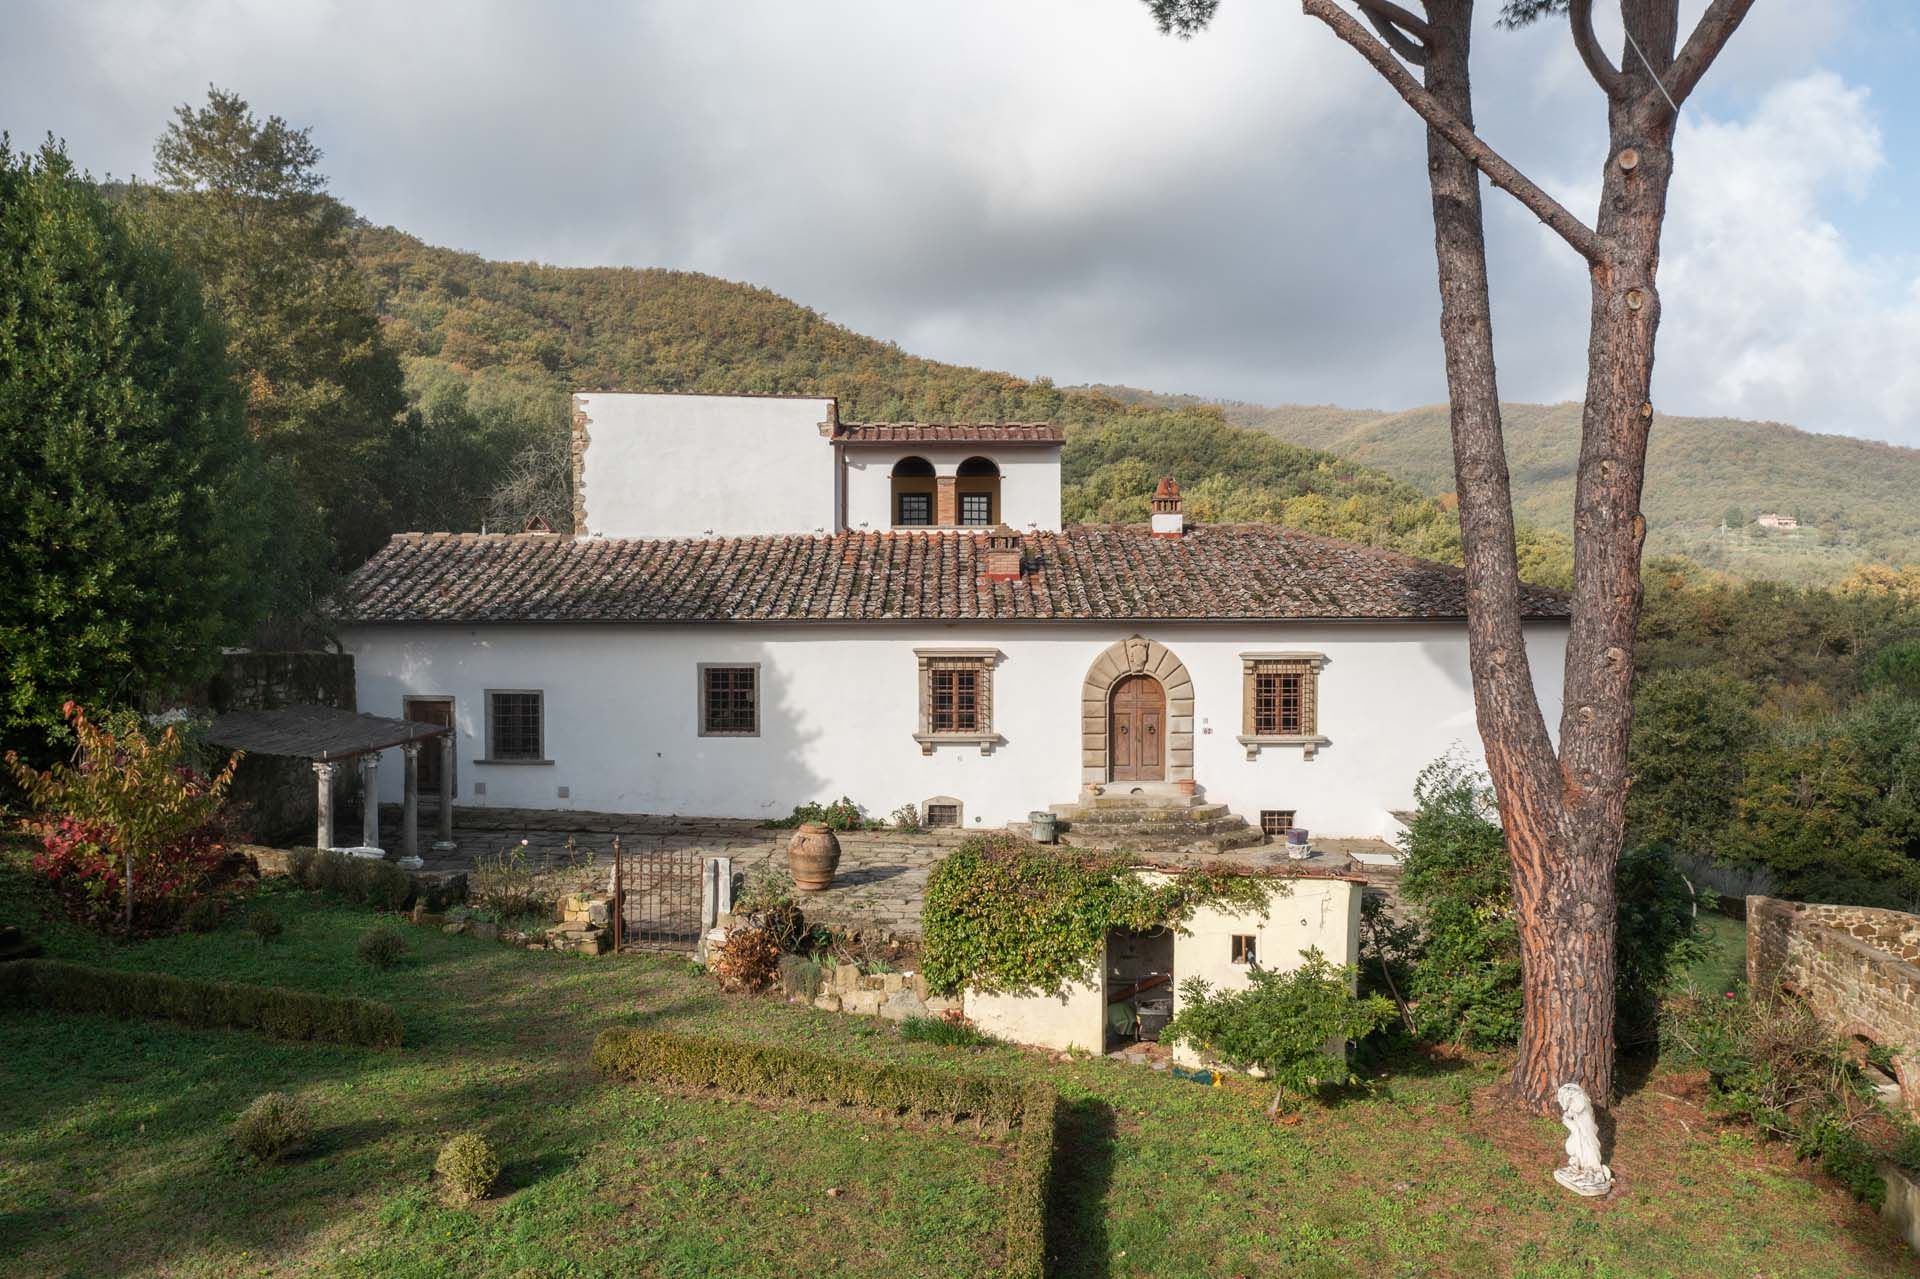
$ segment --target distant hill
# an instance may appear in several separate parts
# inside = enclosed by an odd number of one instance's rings
[[[386,336],[400,353],[415,407],[429,422],[448,421],[452,432],[492,429],[504,439],[553,441],[565,436],[568,391],[581,388],[739,393],[806,393],[835,395],[846,420],[1051,421],[1067,425],[1063,502],[1071,519],[1145,521],[1150,490],[1161,473],[1176,473],[1189,495],[1188,510],[1197,520],[1267,520],[1457,563],[1458,524],[1446,505],[1406,481],[1315,448],[1229,424],[1220,408],[1185,397],[1118,396],[925,359],[845,327],[770,291],[701,274],[657,269],[575,268],[499,262],[426,244],[396,229],[361,226],[355,252],[374,286]],[[1528,534],[1528,572],[1537,582],[1564,583],[1570,567],[1565,540]],[[535,448],[535,490],[551,499],[565,452]],[[437,516],[444,523],[484,519],[483,504]],[[563,511],[566,503],[547,500],[541,509]]]
[[[1741,575],[1807,582],[1832,581],[1862,560],[1899,564],[1920,562],[1920,450],[1842,436],[1814,434],[1778,422],[1658,415],[1653,433],[1643,507],[1649,521],[1649,554],[1680,554]],[[1226,402],[1222,407],[1228,421],[1381,469],[1434,495],[1448,494],[1453,484],[1447,409],[1441,404],[1396,413],[1315,406],[1268,406]],[[1570,530],[1581,406],[1516,404],[1502,406],[1518,516],[1544,529]],[[1795,532],[1757,528],[1750,521],[1766,511],[1797,516],[1803,527]],[[1170,399],[1120,386],[1088,389],[1121,402],[1152,403]],[[1722,524],[1736,511],[1744,520],[1738,530],[1725,531]]]

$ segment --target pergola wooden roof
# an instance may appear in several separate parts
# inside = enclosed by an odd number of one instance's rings
[[[227,712],[214,720],[207,734],[211,743],[253,754],[301,758],[322,762],[339,761],[447,734],[447,726],[357,713],[316,705],[296,705],[276,709]]]

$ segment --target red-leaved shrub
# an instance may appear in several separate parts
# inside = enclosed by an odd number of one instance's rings
[[[94,722],[74,703],[63,707],[78,744],[73,761],[37,771],[9,751],[5,762],[35,813],[20,823],[42,845],[32,861],[74,917],[104,928],[122,924],[127,917],[130,874],[133,927],[140,932],[172,927],[188,904],[210,891],[227,856],[221,807],[239,757],[236,753],[214,777],[203,777],[186,763],[186,745],[172,726],[153,739],[135,721],[116,730]]]

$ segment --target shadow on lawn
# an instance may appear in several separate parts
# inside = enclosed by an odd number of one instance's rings
[[[1052,1261],[1048,1274],[1057,1278],[1104,1279],[1110,1274],[1106,1200],[1113,1170],[1116,1127],[1115,1111],[1107,1103],[1091,1098],[1063,1102],[1057,1140],[1048,1227],[1047,1252]]]

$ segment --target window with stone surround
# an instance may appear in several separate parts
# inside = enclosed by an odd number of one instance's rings
[[[1277,653],[1243,653],[1243,723],[1239,741],[1247,747],[1248,758],[1256,758],[1262,746],[1299,746],[1310,760],[1318,746],[1329,744],[1319,729],[1320,672],[1327,659],[1319,653],[1281,652]]]
[[[701,736],[757,736],[759,731],[758,709],[759,669],[757,664],[735,664],[701,663],[699,667],[699,732]]]
[[[993,678],[997,649],[916,649],[919,687],[919,727],[915,737],[927,755],[942,743],[976,744],[986,753],[1001,740],[993,729]]]
[[[480,762],[508,763],[544,763],[544,721],[543,693],[536,690],[488,690],[486,695],[488,759]]]
[[[950,828],[962,825],[962,806],[960,800],[949,797],[936,797],[927,800],[923,806],[923,824],[929,828]]]

